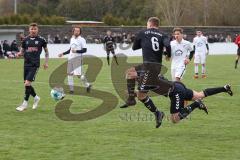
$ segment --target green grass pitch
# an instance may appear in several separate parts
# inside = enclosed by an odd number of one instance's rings
[[[233,98],[223,93],[215,96],[209,97],[204,100],[209,109],[209,115],[204,114],[201,110],[195,110],[189,118],[178,124],[172,124],[167,118],[163,120],[163,125],[158,129],[155,128],[154,118],[148,110],[139,102],[137,106],[126,109],[121,109],[117,107],[112,111],[96,119],[80,122],[68,122],[58,119],[55,113],[54,107],[56,102],[52,100],[49,94],[50,88],[48,83],[49,77],[53,70],[63,63],[65,59],[52,59],[49,63],[49,68],[46,72],[41,68],[33,85],[41,99],[38,110],[31,110],[32,100],[30,97],[29,108],[23,112],[18,112],[14,109],[22,103],[24,90],[22,77],[23,67],[23,60],[0,60],[0,160],[31,160],[35,159],[48,160],[111,160],[204,160],[216,160],[223,159],[236,160],[240,159],[240,154],[239,150],[240,146],[240,100],[240,69],[234,70],[234,60],[235,56],[209,56],[207,62],[207,71],[208,79],[203,79],[193,80],[193,67],[192,62],[188,67],[183,81],[188,87],[196,90],[200,90],[209,87],[221,86],[227,83],[232,85],[234,93]],[[74,102],[71,108],[72,113],[85,112],[92,109],[102,102],[93,98],[88,98],[81,96],[71,96],[67,95],[66,99],[72,99]],[[102,59],[104,64],[101,72],[93,84],[94,88],[112,93],[117,95],[113,88],[110,76],[110,67],[107,66],[106,59]],[[169,115],[169,99],[162,97],[153,97],[153,100],[159,108]],[[129,58],[128,62],[142,62],[140,57]],[[163,62],[168,66],[170,66],[170,62]],[[119,99],[119,105],[124,102]],[[166,73],[170,78],[170,72]]]

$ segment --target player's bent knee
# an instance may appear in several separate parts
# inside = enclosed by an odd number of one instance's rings
[[[128,74],[128,73],[136,71],[134,67],[132,67],[126,70],[126,74]]]
[[[125,73],[126,77],[126,79],[131,79],[129,78],[130,76],[130,69],[127,69]]]
[[[193,96],[192,100],[196,100],[204,98],[205,96],[203,92],[199,92],[193,91]]]
[[[142,100],[146,98],[147,96],[147,94],[146,93],[138,92],[137,91],[137,96],[138,100]]]
[[[171,122],[175,124],[179,122],[180,120],[179,115],[178,117],[178,113],[174,114],[171,114],[170,118]]]
[[[24,85],[27,86],[31,86],[31,81],[25,80]]]
[[[133,79],[137,77],[137,73],[135,69],[136,68],[131,67],[133,68],[128,69],[126,72],[126,79]]]
[[[175,80],[179,82],[181,81],[181,78],[177,77],[175,77]]]

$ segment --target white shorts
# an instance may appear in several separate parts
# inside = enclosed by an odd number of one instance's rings
[[[171,70],[172,81],[176,81],[176,78],[178,78],[182,79],[184,74],[185,74],[186,67],[185,66],[182,66],[178,67],[172,67]]]
[[[75,57],[77,58],[69,59],[68,61],[67,70],[67,74],[80,75],[82,75],[82,58],[80,57]]]
[[[206,62],[206,53],[195,53],[194,58],[194,63],[197,64],[195,63],[200,64],[205,64]]]

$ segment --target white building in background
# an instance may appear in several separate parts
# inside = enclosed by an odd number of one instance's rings
[[[18,37],[19,33],[24,33],[24,30],[22,29],[0,29],[0,41],[8,40],[10,42],[14,41],[12,40],[16,40],[18,39],[17,35]]]

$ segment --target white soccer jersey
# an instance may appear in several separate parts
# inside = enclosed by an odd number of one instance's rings
[[[191,50],[192,51],[193,50],[192,46],[190,42],[183,39],[180,43],[175,40],[171,41],[170,46],[171,44],[171,55],[172,59],[171,66],[173,68],[185,66],[184,61],[189,55]]]
[[[196,36],[193,40],[193,44],[195,47],[195,54],[200,53],[206,54],[207,50],[206,44],[208,44],[207,38],[204,36],[199,36],[201,37]]]
[[[83,54],[76,53],[72,53],[72,49],[77,50],[82,50],[83,48],[87,48],[86,43],[86,41],[83,37],[79,36],[76,38],[73,36],[70,41],[70,48],[71,48],[69,56],[68,54],[68,59],[71,59],[82,55]]]

